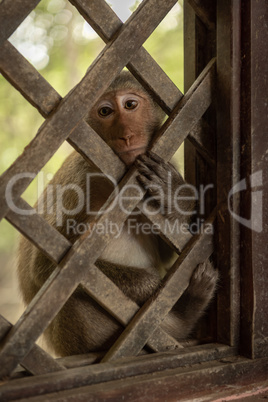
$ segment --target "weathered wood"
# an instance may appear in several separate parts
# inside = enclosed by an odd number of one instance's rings
[[[14,11],[14,0],[5,0],[0,3],[0,47],[5,41],[16,29],[27,16],[38,4],[41,0],[16,0],[16,7]]]
[[[61,97],[41,75],[37,71],[13,46],[12,44],[6,41],[1,48],[0,53],[0,70],[2,74],[33,106],[37,108],[40,113],[45,117],[59,104]]]
[[[161,327],[155,329],[155,330],[151,337],[147,340],[146,346],[149,347],[151,351],[158,352],[183,348],[184,346],[174,338],[163,330]],[[118,307],[116,302],[119,288],[116,288],[113,297],[113,301],[111,306],[107,306],[107,302],[105,297],[99,295],[96,299],[98,303],[103,302],[104,300],[103,306],[105,310],[109,311],[111,315],[115,316],[117,311],[118,311]],[[118,321],[124,324],[124,328],[129,324],[130,318],[128,321],[124,320],[125,316],[122,312],[122,304],[121,307],[120,315]],[[129,302],[126,306],[127,314],[130,315]],[[136,305],[136,314],[139,310],[139,307],[140,306]],[[133,314],[131,318],[135,315]]]
[[[187,0],[184,3],[184,93],[186,93],[193,84],[195,80],[197,75],[196,68],[197,42],[196,21],[196,16],[193,9],[189,4]],[[197,152],[195,146],[194,147],[187,137],[184,142],[184,170],[185,180],[190,184],[197,187],[196,173],[197,175],[196,166],[196,154]]]
[[[29,378],[14,380],[0,387],[0,398],[4,401],[8,401],[20,398],[29,398],[33,396],[39,396],[65,390],[76,389],[80,387],[130,377],[153,373],[185,366],[187,364],[194,364],[234,356],[234,350],[226,346],[217,344],[197,346],[187,349],[183,349],[178,352],[172,352],[160,353],[133,358],[127,359],[121,359],[112,363],[103,363],[85,367],[80,367],[52,375],[44,375],[33,378]]]
[[[101,171],[109,177],[118,182],[123,176],[126,171],[125,165],[99,135],[84,121],[80,121],[78,125],[68,138],[68,142],[84,157],[84,159],[98,167]]]
[[[265,20],[268,10],[267,1],[259,0],[250,2],[242,1],[242,30],[241,34],[242,40],[242,68],[241,91],[242,95],[241,138],[241,180],[246,179],[247,190],[241,192],[241,203],[240,216],[247,219],[248,227],[241,225],[241,309],[241,351],[247,356],[254,358],[268,356],[268,294],[267,290],[268,276],[268,251],[267,247],[268,229],[268,204],[267,200],[268,186],[267,151],[268,147],[267,138],[268,116],[267,103],[268,83],[267,70],[267,48],[268,32]]]
[[[125,331],[119,337],[113,346],[105,356],[102,361],[106,361],[113,360],[120,357],[132,355],[136,355],[143,347],[147,340],[181,296],[188,285],[192,274],[197,265],[205,261],[211,254],[213,250],[213,235],[199,234],[192,238],[163,280],[163,285],[157,291],[153,298],[144,304]],[[214,219],[214,213],[207,222],[212,224]]]
[[[19,90],[24,97],[45,117],[58,105],[62,98],[25,58],[7,41],[6,41],[1,50],[0,57],[0,70],[5,77],[15,88]],[[122,176],[125,170],[124,165],[105,142],[98,136],[90,126],[83,121],[80,121],[79,125],[74,129],[68,139],[68,142],[87,160],[96,161],[95,164],[102,170],[104,169],[103,164],[107,167],[106,171],[117,180]],[[105,160],[99,152],[101,148],[105,156]]]
[[[16,208],[20,210],[16,213],[10,209],[6,217],[6,219],[24,235],[54,262],[58,264],[71,247],[72,245],[69,241],[54,228],[45,221],[27,202],[20,198],[17,202]],[[23,209],[26,213],[20,213]]]
[[[172,110],[182,97],[182,94],[161,68],[144,48],[140,48],[133,56],[131,60],[127,65],[128,68],[153,96],[168,114]],[[72,0],[72,3],[78,10],[85,19],[96,31],[102,38],[106,42],[112,39],[115,34],[121,29],[123,25],[119,18],[107,4],[104,0],[92,0],[90,3],[85,0]]]
[[[65,370],[65,368],[60,362],[55,360],[47,353],[41,348],[37,345],[34,345],[32,349],[28,355],[24,358],[21,364],[29,373],[36,375],[55,372],[58,371]],[[0,322],[1,334],[0,339],[10,331],[13,325],[7,321],[4,317],[0,316]]]
[[[198,213],[195,218],[196,220],[203,219],[212,211],[216,203],[216,168],[215,164],[216,160],[216,124],[215,120],[216,112],[215,96],[210,106],[206,112],[189,134],[184,144],[185,160],[185,179],[197,189],[206,188],[210,189],[206,196],[201,199],[197,209]],[[184,63],[185,69],[184,80],[185,92],[192,84],[198,75],[205,67],[212,57],[216,55],[215,45],[216,29],[209,30],[195,12],[197,8],[192,8],[186,0],[184,7],[184,42],[185,54]],[[215,323],[216,319],[216,298],[215,301],[211,304],[207,314],[200,320],[196,329],[199,338],[216,339]],[[208,1],[205,0],[201,5],[206,11],[210,8],[213,8],[215,13],[216,2]]]
[[[158,352],[165,352],[169,350],[173,350],[180,349],[184,347],[181,342],[180,342],[170,335],[163,329],[159,327],[155,329],[155,330],[149,338],[146,343],[146,347],[147,345],[149,347],[151,351]],[[142,349],[137,353],[137,354],[141,353]]]
[[[240,2],[219,1],[217,12],[218,17],[217,32],[217,97],[219,106],[217,112],[217,180],[219,184],[217,188],[218,217],[217,222],[218,247],[217,256],[217,265],[221,275],[221,286],[218,292],[218,341],[232,345],[238,341],[239,333],[239,322],[240,316],[239,311],[240,297],[239,293],[240,269],[239,255],[240,251],[239,223],[233,219],[228,208],[228,194],[239,180],[240,176],[240,62],[241,58],[240,47]],[[239,194],[235,194],[232,198],[232,204],[233,212],[239,214]]]
[[[187,140],[191,142],[206,161],[215,169],[216,165],[216,160],[213,150],[212,142],[213,136],[212,128],[208,125],[204,119],[200,119],[192,131],[188,134]]]
[[[155,209],[157,209],[152,205],[146,205],[146,208],[143,207],[143,203],[142,201],[137,205],[140,210],[155,227],[156,232],[162,237],[164,241],[170,245],[178,254],[181,252],[188,242],[192,237],[191,233],[187,230],[182,230],[179,224],[179,220],[174,222],[170,221],[164,216],[160,213],[156,213]]]
[[[31,402],[50,401],[73,402],[82,401],[92,402],[99,401],[138,401],[142,402],[147,401],[156,401],[181,400],[188,401],[195,400],[206,391],[206,395],[214,393],[222,386],[233,386],[259,382],[267,380],[268,359],[259,359],[254,361],[238,357],[228,357],[219,361],[198,363],[188,367],[182,368],[177,368],[143,375],[136,377],[108,382],[104,384],[100,384],[85,386],[68,391],[57,392],[42,396],[38,396],[31,398]],[[30,399],[26,398],[22,402]]]
[[[57,105],[61,99],[60,95],[51,86],[23,56],[6,40],[1,49],[0,60],[0,70],[5,77],[15,88],[19,90],[26,99],[30,101],[33,106],[37,108],[42,115],[46,117]],[[128,64],[128,67],[154,96],[167,112],[169,113],[180,99],[183,95],[144,48],[141,48],[133,58],[132,62]],[[83,1],[72,2],[83,16],[96,30],[101,37],[107,42],[113,38],[114,34],[124,25],[104,0],[98,1],[95,0],[90,3]]]
[[[187,1],[193,8],[196,14],[206,26],[209,30],[211,30],[215,29],[216,6],[216,2],[213,2],[209,0],[202,1],[198,0],[187,0]]]
[[[174,4],[176,0],[168,0],[164,3],[159,0],[146,0],[136,11],[124,26],[117,37],[105,48],[98,58],[92,65],[85,76],[77,86],[64,99],[60,104],[57,110],[52,116],[47,118],[46,122],[42,125],[36,137],[24,151],[23,153],[5,173],[1,177],[0,192],[1,196],[0,219],[8,212],[8,206],[5,199],[5,189],[9,180],[23,170],[37,174],[38,172],[56,151],[69,134],[110,84],[116,76],[129,61],[135,52],[140,48],[143,43]],[[21,195],[33,179],[25,178],[14,186],[14,202]],[[142,31],[137,28],[141,25],[145,28]]]
[[[107,3],[103,0],[91,0],[90,4],[85,0],[69,0],[76,8],[82,16],[92,27],[105,42],[111,40],[115,34],[117,34],[122,27],[123,23],[116,14]]]
[[[94,353],[82,354],[69,356],[62,358],[57,358],[56,360],[67,369],[71,368],[75,368],[82,367],[94,364],[99,362],[106,352],[96,352]],[[181,344],[185,349],[180,349],[180,352],[184,353],[187,349],[185,348],[196,346],[200,346],[199,342],[195,339],[186,339],[181,341]],[[150,353],[146,350],[144,348],[138,356],[156,356]],[[204,353],[205,356],[209,355],[210,346],[214,344],[206,345]],[[165,353],[177,353],[173,350],[165,351]],[[220,350],[217,346],[216,351],[222,350],[223,346],[224,345],[220,345]],[[228,351],[231,353],[231,348],[228,347]],[[135,359],[135,357],[130,357],[130,360]],[[161,352],[161,356],[164,354]],[[207,359],[210,360],[210,357]],[[126,361],[129,362],[129,359]]]
[[[103,356],[105,352],[96,352],[92,353],[88,353],[77,355],[73,355],[61,358],[57,358],[56,360],[67,369],[73,368],[77,368],[91,365],[99,362]]]
[[[9,333],[5,340],[3,348],[0,354],[0,359],[3,364],[0,368],[0,377],[10,374],[21,360],[30,350],[35,342],[56,315],[75,289],[79,283],[83,281],[87,273],[83,267],[93,265],[115,233],[110,232],[103,235],[93,234],[89,239],[86,234],[79,239],[62,262],[60,267],[57,267],[50,277],[43,286],[32,301],[25,312]],[[122,192],[114,191],[100,210],[109,211],[97,217],[96,222],[103,225],[107,219],[110,223],[122,224],[125,220],[130,212],[134,209],[144,194],[144,190],[140,192],[140,197],[133,197],[133,188],[130,186],[124,193],[128,203],[128,209],[121,211],[119,200]],[[136,183],[136,173],[135,168],[131,169],[120,183],[119,189],[122,189],[126,183],[131,185]],[[14,355],[14,345],[16,345],[16,352]],[[115,205],[114,209],[109,207]]]
[[[153,97],[168,115],[169,115],[174,108],[181,99],[183,95],[182,93],[163,71],[159,65],[155,62],[147,51],[142,47],[132,58],[130,63],[127,64],[128,69],[132,72],[135,77],[142,83],[147,90]]]
[[[0,341],[5,337],[11,328],[12,325],[1,315],[0,316]]]
[[[34,375],[39,375],[47,373],[53,373],[66,370],[64,366],[62,365],[41,348],[37,345],[34,345],[29,354],[24,358],[20,364],[30,373]]]
[[[33,347],[35,342],[56,315],[78,285],[83,273],[81,267],[78,267],[70,274],[69,270],[61,270],[57,267],[45,284],[37,294],[17,323],[12,328],[4,339],[0,356],[1,365],[0,370],[0,378],[9,376],[19,363],[23,360]]]
[[[85,291],[95,300],[119,322],[125,327],[131,320],[139,310],[139,306],[125,295],[123,293],[112,281],[95,266],[94,265],[90,267],[90,271],[85,279],[82,281],[82,285]],[[148,341],[148,345],[152,350],[157,351],[165,350],[168,348],[178,348],[182,346],[177,341],[164,332],[161,328],[157,328],[152,338]],[[121,309],[123,305],[125,309]]]
[[[173,111],[170,117],[162,127],[160,130],[152,149],[156,153],[165,159],[169,160],[182,143],[192,129],[205,112],[211,103],[213,87],[214,75],[215,61],[213,58],[197,79]],[[163,131],[165,132],[165,136],[161,136]]]

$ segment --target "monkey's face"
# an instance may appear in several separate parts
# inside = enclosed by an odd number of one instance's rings
[[[102,96],[92,109],[88,117],[88,121],[92,127],[106,142],[114,151],[118,155],[122,161],[129,165],[133,163],[137,156],[145,152],[155,131],[159,126],[159,119],[156,114],[155,108],[152,101],[146,94],[141,91],[133,89],[111,91]]]

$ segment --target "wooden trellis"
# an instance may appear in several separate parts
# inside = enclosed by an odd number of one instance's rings
[[[234,16],[239,14],[242,5],[224,1],[206,1],[205,7],[196,0],[192,0],[185,4],[186,37],[186,60],[192,67],[186,74],[186,94],[181,93],[142,46],[145,41],[173,6],[177,0],[145,0],[124,25],[104,0],[71,0],[73,4],[107,44],[79,84],[63,99],[7,40],[23,20],[40,1],[33,0],[4,0],[0,5],[0,71],[46,119],[35,137],[23,153],[1,177],[0,188],[1,199],[0,217],[5,218],[54,262],[58,266],[14,327],[4,317],[0,317],[1,352],[0,357],[0,377],[6,379],[20,365],[35,377],[11,380],[0,388],[0,400],[12,400],[37,396],[39,400],[45,400],[49,392],[49,400],[94,400],[104,398],[117,401],[119,396],[132,394],[144,401],[136,386],[142,384],[148,393],[152,389],[156,400],[185,394],[194,381],[203,379],[203,388],[210,384],[227,384],[235,374],[235,383],[242,384],[255,372],[255,378],[262,382],[268,359],[249,360],[237,357],[239,342],[239,264],[237,256],[239,229],[229,219],[224,193],[237,181],[239,144],[234,144],[236,108],[226,121],[228,99],[237,105],[234,87],[238,78],[236,67],[239,60],[229,55],[238,52],[239,40],[220,20],[221,14],[234,28]],[[123,164],[97,134],[83,120],[84,116],[125,66],[129,69],[154,97],[169,116],[154,142],[152,150],[168,161],[187,137],[186,151],[187,155],[186,171],[187,179],[193,183],[204,182],[204,177],[218,183],[217,191],[219,240],[224,244],[224,251],[219,250],[217,254],[223,282],[219,295],[217,320],[218,330],[212,339],[222,343],[197,346],[181,349],[177,341],[164,332],[159,325],[186,288],[195,266],[209,257],[213,251],[213,237],[204,233],[195,236],[187,235],[178,238],[166,230],[161,234],[177,251],[179,256],[153,300],[140,308],[125,296],[94,264],[112,237],[112,232],[104,236],[94,233],[89,240],[84,236],[73,245],[36,213],[21,197],[33,178],[21,179],[13,188],[13,201],[19,208],[31,210],[32,214],[22,216],[9,209],[5,195],[7,183],[18,173],[30,172],[36,175],[66,139],[86,160],[93,162],[104,174],[112,175],[117,181],[120,192],[128,184],[136,183],[136,171],[134,167],[126,173]],[[98,364],[92,365],[100,356],[85,356],[55,360],[35,343],[80,283],[91,297],[127,328]],[[98,217],[98,224],[107,220],[121,225],[128,217],[118,206]],[[142,194],[138,200],[128,187],[128,211],[142,207]],[[214,117],[216,108],[215,100],[215,88],[223,103],[217,127]],[[118,358],[138,355],[145,345],[158,354],[124,360]],[[210,215],[206,218],[209,223],[214,223],[216,196],[210,199]],[[150,221],[158,224],[164,231],[164,217],[148,214]],[[110,196],[103,208],[107,210],[119,193]],[[244,342],[244,353],[253,357],[261,357],[251,352]],[[165,369],[171,370],[164,377],[165,390],[159,386]],[[201,363],[202,367],[190,369],[182,366]],[[136,381],[130,378],[123,383],[118,379],[140,375]],[[216,79],[216,60],[217,56],[217,72],[228,77]],[[152,378],[145,374],[161,371]],[[222,46],[227,34],[229,46]],[[228,123],[230,132],[223,133]],[[180,384],[180,390],[175,386],[177,380]],[[225,146],[227,155],[221,155]],[[106,381],[106,386],[96,384]],[[216,160],[216,146],[219,154]],[[191,35],[193,28],[196,36]]]

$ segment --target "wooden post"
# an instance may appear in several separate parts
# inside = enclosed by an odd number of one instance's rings
[[[259,358],[268,355],[268,293],[267,289],[268,277],[268,250],[267,246],[268,230],[268,204],[267,200],[268,188],[268,144],[267,135],[268,119],[267,96],[268,91],[267,62],[267,46],[268,34],[267,23],[268,5],[265,0],[242,0],[242,84],[241,99],[242,105],[241,128],[241,179],[246,179],[247,189],[241,193],[241,217],[248,219],[248,227],[241,224],[241,352],[250,358]]]

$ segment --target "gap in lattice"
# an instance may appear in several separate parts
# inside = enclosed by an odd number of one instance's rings
[[[24,199],[32,206],[35,204],[38,198],[42,193],[45,188],[50,181],[61,166],[67,157],[74,149],[65,141],[60,147],[57,151],[38,174],[22,195],[23,199]]]
[[[16,272],[16,260],[17,242],[19,235],[18,231],[7,221],[5,219],[0,222],[0,262],[1,271],[0,272],[0,314],[10,322],[14,324],[22,314],[24,309],[22,303],[19,293],[18,286],[18,282]]]
[[[63,97],[81,80],[89,66],[99,54],[105,45],[104,43],[90,26],[79,13],[76,8],[67,1],[63,0],[42,0],[39,4],[29,15],[10,38],[11,42],[17,49],[44,77]]]
[[[1,129],[0,152],[0,174],[2,174],[20,155],[28,144],[35,136],[38,129],[44,120],[37,110],[0,74],[0,123]]]
[[[145,48],[162,68],[171,79],[178,87],[183,92],[183,13],[183,7],[182,2],[178,2],[171,10],[147,40],[144,45]]]

